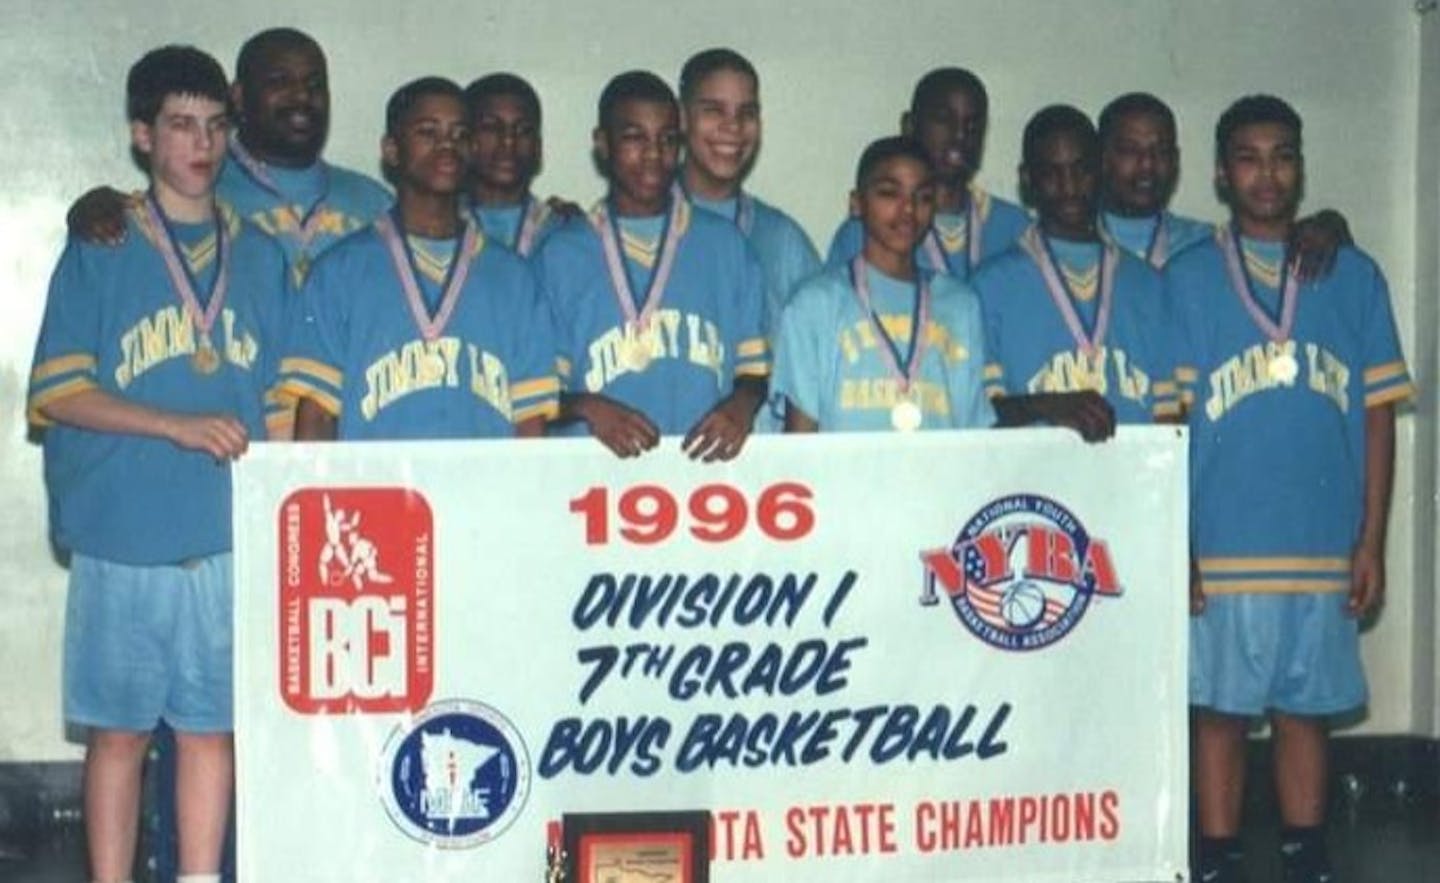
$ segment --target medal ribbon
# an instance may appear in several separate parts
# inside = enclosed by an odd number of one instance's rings
[[[192,323],[204,336],[208,336],[221,310],[227,292],[231,238],[226,234],[226,219],[219,210],[215,211],[217,250],[215,275],[206,305],[202,308],[197,297],[194,277],[180,255],[174,235],[152,192],[146,194],[144,205],[147,222],[154,232],[152,240],[162,256],[172,288],[177,295]]]
[[[520,226],[517,233],[514,245],[515,251],[522,256],[528,256],[533,248],[538,233],[548,217],[549,213],[548,208],[545,203],[535,200],[531,194],[527,193],[522,208],[522,217]]]
[[[328,172],[322,164],[323,186],[321,196],[306,211],[303,217],[299,216],[288,202],[283,206],[296,225],[294,230],[278,231],[296,244],[299,254],[305,255],[318,232],[322,221],[322,214],[319,210],[327,199],[330,185]],[[230,156],[235,159],[250,178],[272,195],[282,200],[287,200],[264,165],[244,148],[237,135],[229,141]]]
[[[613,292],[627,326],[639,330],[647,327],[661,300],[672,269],[680,238],[681,212],[687,200],[672,198],[668,216],[665,224],[658,263],[651,276],[642,307],[637,311],[637,300],[632,289],[615,227],[616,222],[604,202],[598,205],[592,213],[591,222],[600,238]]]
[[[1074,341],[1087,356],[1091,356],[1101,346],[1108,331],[1113,299],[1113,282],[1119,258],[1118,247],[1103,238],[1101,244],[1102,251],[1099,272],[1099,301],[1093,333],[1087,335],[1083,323],[1074,305],[1071,292],[1062,277],[1038,226],[1032,225],[1021,238],[1020,245],[1036,263],[1049,293]]]
[[[386,245],[412,316],[424,339],[431,343],[440,337],[458,303],[461,292],[469,275],[478,236],[475,223],[468,218],[464,219],[462,232],[443,284],[441,298],[436,312],[432,318],[425,303],[414,268],[408,245],[404,240],[392,211],[377,218],[375,226]]]
[[[915,306],[912,311],[912,321],[908,356],[902,362],[899,349],[894,340],[888,333],[872,305],[866,263],[862,256],[856,256],[849,265],[852,287],[862,308],[867,314],[874,329],[886,345],[883,352],[888,368],[897,381],[902,394],[907,394],[920,364],[926,345],[926,330],[928,326],[930,313],[930,287],[923,275],[917,274]]]
[[[1252,320],[1271,341],[1281,343],[1290,338],[1296,314],[1298,287],[1298,277],[1288,262],[1283,268],[1280,289],[1280,321],[1276,323],[1255,297],[1248,273],[1244,268],[1241,256],[1238,231],[1230,225],[1217,228],[1217,238],[1225,257],[1226,265],[1232,288]]]

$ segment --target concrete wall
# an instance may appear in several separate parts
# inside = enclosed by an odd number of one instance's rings
[[[60,249],[64,208],[97,181],[139,186],[127,157],[121,100],[125,71],[138,54],[165,41],[191,42],[213,51],[229,69],[242,39],[265,26],[290,23],[313,33],[329,51],[333,97],[332,161],[374,171],[384,99],[403,80],[431,72],[467,80],[491,69],[515,69],[532,79],[545,101],[548,164],[537,189],[589,202],[602,190],[586,156],[596,97],[606,78],[624,69],[646,66],[673,80],[686,55],[706,46],[731,44],[761,68],[767,142],[751,188],[795,213],[823,249],[842,211],[857,152],[872,137],[893,130],[916,77],[938,64],[964,64],[982,73],[992,92],[992,125],[983,182],[1012,196],[1022,123],[1042,104],[1067,100],[1093,112],[1116,93],[1144,87],[1170,100],[1181,118],[1185,176],[1176,207],[1195,216],[1219,217],[1210,189],[1212,121],[1229,101],[1243,93],[1268,90],[1290,98],[1305,116],[1310,205],[1340,208],[1388,273],[1407,354],[1426,358],[1427,380],[1434,381],[1437,108],[1440,94],[1434,21],[1422,27],[1410,0],[1091,0],[843,2],[763,0],[577,3],[552,0],[480,3],[437,0],[300,5],[286,2],[7,0],[0,38],[0,164],[9,180],[0,197],[0,607],[0,761],[71,758],[59,718],[58,658],[65,577],[48,550],[38,448],[25,442],[21,399],[48,275]],[[1365,643],[1375,702],[1359,732],[1440,734],[1434,655],[1434,382],[1418,414],[1402,420],[1394,523],[1390,547],[1391,596],[1384,615]]]

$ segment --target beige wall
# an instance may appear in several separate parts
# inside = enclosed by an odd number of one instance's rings
[[[63,578],[47,551],[39,450],[23,441],[22,394],[48,274],[60,248],[64,207],[95,182],[139,183],[126,157],[121,101],[125,69],[142,51],[169,40],[208,47],[229,69],[241,40],[266,25],[295,24],[318,36],[330,55],[334,102],[331,160],[373,171],[384,99],[403,79],[436,72],[462,80],[493,69],[512,68],[530,77],[545,99],[548,165],[537,189],[588,201],[600,193],[586,156],[596,97],[606,78],[623,69],[646,66],[672,79],[690,51],[726,43],[749,55],[761,69],[768,138],[752,188],[795,214],[823,249],[841,211],[858,149],[871,138],[894,128],[916,76],[935,64],[964,64],[979,71],[992,89],[992,127],[983,181],[1012,196],[1020,128],[1030,113],[1049,101],[1074,102],[1092,112],[1118,92],[1145,87],[1170,100],[1181,117],[1185,175],[1176,207],[1204,218],[1218,215],[1210,191],[1210,131],[1217,113],[1239,93],[1270,90],[1292,99],[1306,119],[1311,205],[1339,207],[1352,221],[1361,242],[1388,269],[1407,353],[1427,355],[1434,379],[1436,199],[1437,44],[1433,21],[1427,31],[1425,162],[1418,152],[1421,26],[1409,0],[1028,0],[905,0],[883,3],[760,0],[580,3],[545,0],[488,3],[427,0],[299,5],[275,0],[160,2],[4,0],[6,27],[0,31],[0,165],[8,176],[0,206],[0,562],[0,761],[69,757],[58,717],[58,666]],[[1404,419],[1391,551],[1392,594],[1384,616],[1365,642],[1375,701],[1361,732],[1440,732],[1434,665],[1434,385],[1420,417]],[[1417,201],[1416,179],[1429,183]]]

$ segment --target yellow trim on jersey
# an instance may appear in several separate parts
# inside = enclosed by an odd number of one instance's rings
[[[92,378],[81,376],[55,385],[30,397],[27,406],[27,421],[38,426],[48,426],[55,422],[43,414],[43,408],[59,400],[90,389],[98,389],[98,386]]]
[[[332,416],[337,418],[341,415],[342,408],[340,400],[327,391],[302,379],[292,377],[283,381],[277,394],[288,396],[297,401],[302,398],[308,398]]]
[[[1006,394],[1003,386],[987,385],[983,389],[989,399],[997,399],[1004,398]]]
[[[1186,366],[1180,366],[1175,369],[1174,373],[1176,381],[1182,384],[1195,383],[1198,379],[1198,373],[1197,369]]]
[[[1003,378],[1003,367],[998,363],[986,363],[982,371],[982,378],[986,380],[997,380]]]
[[[743,363],[736,366],[735,373],[736,377],[768,377],[770,373],[770,367],[767,363],[761,362],[753,362],[749,363]]]
[[[512,424],[517,424],[536,417],[543,417],[547,422],[558,418],[560,409],[558,401],[548,400],[528,407],[514,409],[512,413]]]
[[[1174,381],[1156,380],[1152,386],[1152,391],[1154,395],[1164,397],[1176,396],[1178,388]]]
[[[1407,372],[1404,362],[1398,360],[1367,368],[1363,373],[1364,382],[1367,386],[1400,376],[1404,376]]]
[[[293,440],[294,434],[295,416],[292,410],[274,412],[266,415],[264,421],[266,426],[268,441],[288,441]]]
[[[1376,407],[1395,402],[1407,400],[1413,397],[1415,393],[1415,386],[1408,382],[1365,395],[1365,408]]]
[[[561,356],[557,356],[555,362],[557,373],[562,377],[570,377],[572,370],[572,363],[568,358]]]
[[[1327,580],[1282,580],[1276,579],[1264,580],[1226,581],[1213,583],[1202,579],[1202,590],[1208,596],[1243,594],[1289,594],[1312,593],[1340,593],[1349,591],[1350,585],[1348,580],[1335,579]]]
[[[1172,417],[1179,416],[1182,410],[1179,401],[1169,400],[1171,401],[1157,402],[1152,406],[1152,415],[1158,418]]]
[[[511,400],[530,398],[539,395],[557,393],[559,389],[559,380],[554,377],[549,376],[511,383],[509,389]]]
[[[736,348],[736,353],[738,358],[751,358],[764,355],[768,349],[768,342],[763,338],[746,340],[739,343]]]
[[[36,384],[59,375],[76,371],[88,371],[93,373],[96,367],[96,360],[93,355],[81,353],[55,357],[40,364],[33,370],[30,379],[31,385]]]
[[[338,388],[342,385],[342,375],[340,371],[326,364],[313,359],[302,357],[287,357],[281,360],[280,369],[281,375],[296,373],[307,375]]]
[[[1342,557],[1329,558],[1307,557],[1218,557],[1216,558],[1200,558],[1197,563],[1202,573],[1223,573],[1272,571],[1291,572],[1295,571],[1310,572],[1350,571],[1350,559]]]

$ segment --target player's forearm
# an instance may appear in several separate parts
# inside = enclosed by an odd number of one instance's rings
[[[1040,395],[1023,395],[1013,396],[1007,395],[993,399],[992,403],[997,416],[996,427],[1014,427],[1025,426],[1040,422],[1045,422],[1045,418],[1041,415]]]
[[[721,406],[726,407],[732,406],[745,417],[752,419],[768,396],[768,378],[737,377],[731,394]]]
[[[101,433],[142,436],[174,441],[177,436],[177,414],[138,404],[96,388],[83,390],[47,403],[39,409],[46,418],[56,423]]]
[[[294,440],[299,441],[334,441],[337,437],[337,420],[317,403],[308,398],[301,398],[297,407],[294,424]]]
[[[1393,480],[1395,437],[1394,406],[1388,403],[1366,409],[1366,438],[1364,514],[1359,542],[1383,553],[1386,535]]]

